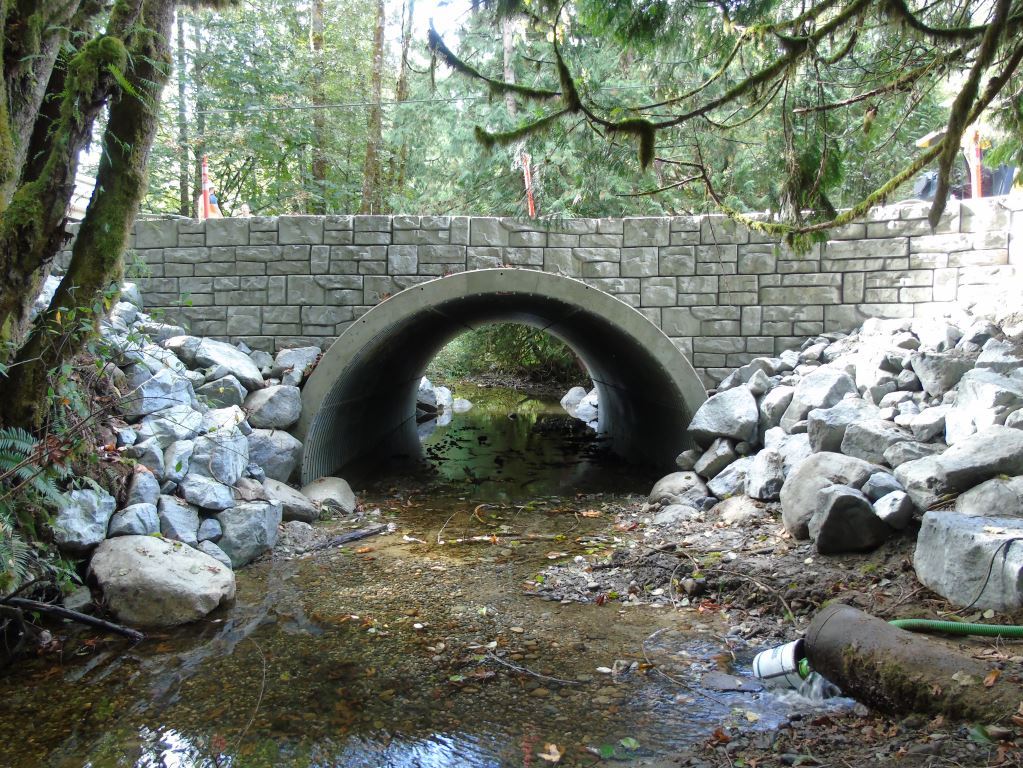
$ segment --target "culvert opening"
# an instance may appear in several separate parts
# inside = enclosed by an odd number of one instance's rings
[[[447,343],[464,332],[493,323],[520,323],[541,329],[567,344],[583,363],[600,397],[598,429],[611,451],[624,460],[666,468],[687,445],[686,426],[706,394],[690,363],[666,336],[643,315],[617,299],[577,280],[531,270],[473,270],[424,283],[390,297],[358,320],[327,350],[303,391],[303,418],[298,431],[304,443],[302,481],[309,482],[324,475],[339,474],[355,462],[397,456],[413,456],[422,449],[416,427],[416,395],[426,366]]]

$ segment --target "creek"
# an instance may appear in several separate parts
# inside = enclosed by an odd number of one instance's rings
[[[636,605],[551,602],[531,594],[546,565],[563,559],[600,557],[626,545],[614,529],[616,512],[638,502],[658,472],[622,464],[605,454],[594,434],[562,413],[556,402],[505,390],[459,389],[476,406],[424,438],[425,462],[399,469],[379,463],[353,475],[367,519],[394,523],[393,533],[288,559],[266,559],[240,571],[235,605],[188,627],[153,632],[135,648],[118,639],[70,631],[62,652],[28,660],[0,680],[0,765],[12,768],[148,766],[539,766],[561,752],[560,765],[592,765],[604,760],[633,765],[661,765],[727,726],[770,737],[782,722],[809,704],[759,691],[709,690],[700,681],[733,673],[747,676],[754,651],[732,635],[720,613]],[[352,526],[352,521],[331,521],[323,527]]]

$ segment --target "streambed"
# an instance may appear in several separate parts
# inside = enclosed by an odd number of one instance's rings
[[[232,607],[188,627],[154,633],[134,649],[121,641],[87,634],[68,638],[61,653],[30,661],[0,681],[0,765],[9,766],[483,766],[544,765],[560,753],[560,765],[590,765],[605,759],[636,765],[665,765],[723,729],[746,731],[767,746],[780,724],[809,704],[759,691],[710,690],[700,682],[747,672],[753,654],[719,612],[676,611],[645,605],[564,603],[535,596],[545,566],[629,546],[613,527],[618,514],[638,501],[658,472],[624,465],[603,454],[593,435],[561,413],[555,402],[499,391],[458,392],[477,405],[425,439],[426,462],[396,474],[377,465],[356,478],[365,517],[320,524],[329,530],[347,530],[369,520],[393,523],[393,533],[289,559],[268,559],[238,572],[238,598]]]

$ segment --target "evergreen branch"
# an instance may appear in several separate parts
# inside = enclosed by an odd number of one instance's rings
[[[529,99],[544,101],[557,98],[562,95],[559,91],[537,88],[488,77],[461,59],[448,48],[435,28],[431,25],[428,34],[428,48],[433,54],[441,59],[452,69],[466,76],[483,81],[494,95],[514,94]]]

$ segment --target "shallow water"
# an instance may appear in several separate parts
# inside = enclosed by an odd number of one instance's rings
[[[651,766],[704,740],[719,726],[770,731],[805,701],[782,702],[765,692],[710,692],[699,685],[703,674],[722,670],[746,673],[753,653],[727,636],[728,624],[717,613],[680,613],[638,605],[554,604],[529,595],[544,565],[565,558],[598,556],[618,546],[613,520],[627,489],[644,491],[650,478],[603,455],[585,432],[552,428],[560,418],[549,403],[515,400],[517,419],[500,412],[509,396],[498,392],[493,409],[469,392],[477,407],[432,434],[426,444],[429,460],[411,476],[366,478],[364,502],[372,517],[397,524],[395,533],[288,561],[258,563],[239,572],[235,605],[192,626],[155,633],[133,649],[121,640],[87,634],[68,640],[62,660],[51,656],[28,662],[0,682],[0,766],[37,766],[534,766],[550,764],[539,757],[552,743],[563,755],[560,765],[591,765],[601,756]]]

